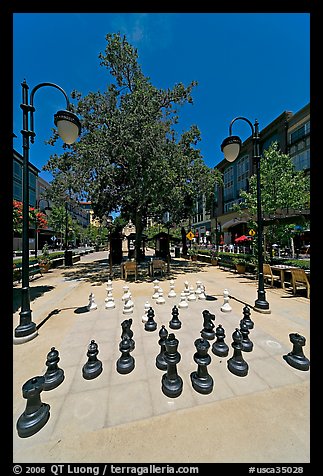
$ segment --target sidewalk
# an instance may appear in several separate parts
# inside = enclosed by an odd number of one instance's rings
[[[242,311],[245,303],[252,307],[257,296],[257,282],[204,263],[188,263],[178,258],[171,267],[177,297],[168,298],[170,276],[159,280],[167,303],[159,305],[151,298],[154,291],[152,280],[127,281],[135,304],[133,314],[123,315],[122,295],[125,282],[119,278],[113,279],[113,293],[116,309],[105,309],[106,287],[108,272],[107,252],[97,252],[84,256],[71,268],[58,268],[30,282],[31,295],[38,297],[31,302],[33,320],[38,326],[38,336],[29,342],[13,346],[14,396],[13,407],[14,463],[40,462],[99,463],[205,463],[212,462],[305,463],[310,461],[310,426],[309,391],[310,371],[299,371],[288,365],[282,357],[293,349],[288,334],[296,332],[306,337],[304,353],[310,360],[310,301],[302,296],[294,296],[286,290],[266,288],[266,297],[271,309],[271,315],[250,311],[254,327],[248,336],[254,344],[253,351],[242,355],[250,367],[247,377],[237,377],[227,370],[227,361],[232,355],[232,334],[243,316]],[[42,402],[50,404],[50,419],[39,432],[28,438],[19,438],[16,429],[17,420],[26,407],[26,401],[22,396],[22,385],[31,378],[45,373],[47,354],[54,346],[60,353],[59,367],[64,370],[65,378],[62,384],[53,390],[41,392]],[[212,340],[209,351],[212,360],[207,370],[214,380],[214,390],[208,395],[200,395],[191,386],[190,373],[198,368],[192,357],[196,351],[194,344],[203,326],[202,312],[206,308],[216,316],[215,325],[222,324],[226,334],[225,340],[230,348],[228,358],[219,358],[211,352]],[[166,398],[161,389],[162,371],[156,367],[155,360],[160,350],[158,333],[162,324],[180,340],[178,350],[182,357],[176,368],[183,381],[183,393],[177,398]],[[133,319],[135,369],[130,374],[122,375],[116,371],[116,362],[120,355],[119,346],[122,320]],[[204,283],[208,299],[190,302],[188,309],[180,309],[181,330],[172,331],[169,327],[172,307],[180,302],[180,295],[186,281],[195,288],[197,279]],[[91,382],[82,378],[82,368],[87,360],[87,347],[93,338],[99,347],[98,358],[103,362],[103,373]],[[155,310],[156,331],[147,333],[141,320],[147,300]],[[229,289],[231,311],[227,313],[221,311],[224,289]],[[98,306],[96,310],[85,312],[91,291]],[[16,300],[13,319],[13,329],[19,324],[19,304]]]

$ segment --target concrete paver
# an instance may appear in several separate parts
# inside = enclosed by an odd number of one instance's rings
[[[281,356],[291,351],[289,332],[298,332],[306,337],[305,355],[310,359],[309,322],[310,301],[302,296],[293,297],[287,290],[266,288],[271,314],[261,314],[251,310],[251,318],[255,324],[249,335],[254,344],[253,352],[242,354],[250,367],[247,377],[237,377],[227,370],[227,360],[232,354],[232,333],[239,324],[244,304],[253,305],[257,292],[257,283],[245,277],[204,264],[181,267],[173,265],[171,269],[175,284],[176,298],[168,298],[169,277],[160,280],[166,302],[160,306],[152,299],[153,289],[152,279],[128,283],[135,306],[133,313],[125,316],[121,299],[125,282],[119,278],[113,279],[113,295],[116,305],[115,309],[105,309],[106,287],[109,272],[105,252],[83,256],[72,268],[57,269],[30,283],[32,290],[51,288],[32,301],[33,319],[39,327],[36,339],[14,347],[14,386],[13,390],[14,462],[149,462],[262,462],[309,463],[309,386],[310,372],[299,371],[289,366]],[[59,366],[66,372],[64,382],[57,388],[40,394],[43,401],[51,405],[51,418],[38,433],[28,438],[19,438],[15,429],[16,421],[25,408],[26,401],[22,398],[21,387],[30,377],[44,374],[47,354],[53,345],[60,352]],[[198,367],[192,358],[195,352],[194,340],[199,338],[203,323],[202,312],[205,308],[216,315],[215,326],[222,323],[226,334],[225,340],[231,349],[227,358],[219,358],[209,351],[212,360],[208,370],[214,381],[214,390],[208,395],[200,395],[192,387],[189,374]],[[183,392],[178,398],[168,398],[161,392],[161,378],[163,374],[155,365],[155,359],[160,350],[158,332],[162,324],[178,338],[181,357],[177,370],[183,381]],[[135,368],[129,375],[120,375],[116,370],[116,362],[120,355],[121,321],[133,318]],[[185,280],[195,287],[197,279],[204,283],[208,300],[190,302],[188,309],[180,309],[181,330],[172,331],[169,327],[172,306],[178,305]],[[103,362],[103,373],[93,381],[85,381],[82,376],[82,367],[86,361],[87,346],[93,338],[99,345],[98,358]],[[158,326],[155,332],[146,332],[141,319],[147,299],[152,304]],[[232,311],[226,314],[221,311],[224,289],[229,289]],[[90,292],[94,293],[98,309],[85,312]],[[19,321],[19,309],[13,315],[14,329]],[[174,260],[179,264],[185,264],[184,260]]]

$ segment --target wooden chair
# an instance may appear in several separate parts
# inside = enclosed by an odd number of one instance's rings
[[[297,292],[297,288],[306,289],[307,293],[307,298],[310,298],[310,283],[308,277],[305,272],[304,269],[290,269],[292,277],[292,282],[293,292],[294,296]]]
[[[276,281],[280,281],[280,277],[273,274],[273,272],[270,265],[266,263],[264,263],[263,266],[263,270],[264,280],[266,280],[270,281],[271,288],[272,286],[273,288],[275,280]]]
[[[155,275],[155,273],[159,273],[162,277],[165,272],[166,268],[165,266],[165,262],[162,260],[157,259],[153,259],[151,263],[151,273],[153,278]]]
[[[129,276],[135,276],[135,280],[137,280],[137,272],[138,270],[136,261],[126,261],[123,265],[123,271],[124,279],[127,280]]]

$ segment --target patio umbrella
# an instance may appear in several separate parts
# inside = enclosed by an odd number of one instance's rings
[[[243,235],[239,237],[234,240],[236,244],[237,243],[238,243],[246,241],[252,241],[252,237],[244,235]]]

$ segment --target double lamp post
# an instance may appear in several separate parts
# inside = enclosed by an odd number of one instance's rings
[[[260,162],[261,158],[260,151],[259,123],[256,119],[254,125],[245,117],[237,117],[231,121],[229,128],[229,137],[223,140],[221,145],[221,149],[224,154],[226,159],[230,162],[234,162],[239,155],[242,143],[240,137],[232,135],[232,126],[235,121],[242,120],[246,122],[250,125],[252,132],[253,156],[253,160],[256,166],[257,192],[257,237],[258,259],[258,295],[253,308],[256,311],[269,314],[270,313],[269,304],[266,299],[266,295],[264,287],[264,283],[263,264],[264,260],[263,253],[263,222],[261,204]]]
[[[39,84],[32,89],[30,96],[30,103],[28,93],[29,87],[25,80],[21,83],[22,89],[22,103],[20,106],[23,112],[23,128],[21,132],[23,140],[23,209],[22,236],[22,278],[21,301],[20,321],[18,326],[14,329],[14,343],[17,344],[31,340],[38,335],[36,324],[32,320],[32,312],[30,308],[29,267],[29,154],[30,142],[33,143],[35,135],[34,128],[34,95],[37,90],[45,86],[53,87],[62,92],[66,100],[66,110],[60,110],[54,116],[54,123],[57,127],[59,135],[65,144],[73,144],[81,132],[81,124],[77,116],[69,110],[70,104],[66,92],[59,86],[53,83],[45,82]]]

